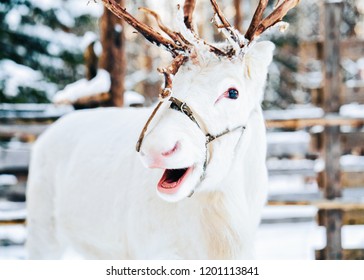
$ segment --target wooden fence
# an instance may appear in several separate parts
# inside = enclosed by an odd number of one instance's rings
[[[303,129],[311,133],[311,157],[320,158],[325,162],[325,169],[318,173],[311,166],[307,169],[270,170],[271,173],[286,174],[298,173],[316,177],[323,195],[317,197],[297,195],[270,197],[269,205],[312,205],[318,208],[317,221],[318,225],[326,227],[327,246],[323,249],[316,251],[316,259],[364,259],[364,248],[350,250],[342,248],[341,233],[342,226],[364,224],[364,203],[356,197],[350,197],[343,196],[343,191],[347,188],[364,188],[364,170],[361,166],[353,170],[343,169],[339,162],[342,155],[354,152],[364,155],[364,117],[349,117],[339,113],[340,106],[355,101],[359,103],[364,103],[364,87],[356,85],[342,83],[341,70],[341,63],[344,58],[357,59],[364,56],[364,42],[352,39],[344,41],[340,40],[339,28],[327,28],[324,41],[303,43],[300,47],[300,58],[304,61],[313,57],[321,60],[323,65],[325,65],[322,86],[311,90],[313,103],[321,108],[308,109],[304,112],[288,111],[266,111],[265,114],[268,130],[293,131]],[[0,108],[0,138],[5,139],[16,137],[24,142],[31,142],[54,121],[71,109],[50,110],[53,114],[44,114],[51,106],[42,108],[25,108],[14,106],[10,108]],[[330,1],[325,4],[325,26],[339,26],[341,21],[342,3],[335,1]],[[27,161],[21,166],[15,167],[11,164],[0,168],[0,173],[13,173],[26,179],[27,171]],[[23,224],[25,220],[21,218],[1,219],[0,225]],[[9,115],[3,112],[14,112]]]
[[[282,118],[268,119],[267,126],[271,128],[277,128],[293,130],[318,126],[322,127],[322,132],[314,135],[316,144],[314,148],[318,151],[325,164],[325,169],[318,176],[319,185],[323,193],[323,199],[306,199],[302,197],[297,197],[293,199],[270,200],[270,205],[313,205],[318,208],[317,223],[326,228],[326,248],[316,251],[316,259],[364,259],[364,248],[350,249],[342,249],[341,230],[343,225],[364,225],[364,203],[362,199],[343,195],[343,191],[349,187],[364,188],[364,171],[363,167],[352,170],[342,170],[340,160],[344,153],[355,152],[362,155],[364,151],[364,120],[363,115],[348,117],[340,113],[341,106],[350,102],[364,103],[364,90],[363,83],[343,83],[341,65],[344,58],[356,60],[364,56],[364,42],[353,39],[342,41],[340,37],[340,26],[342,19],[343,3],[338,1],[327,1],[324,6],[324,15],[325,37],[323,41],[305,43],[301,44],[300,57],[304,61],[313,57],[322,61],[323,68],[323,83],[319,88],[312,90],[312,101],[323,109],[322,116],[309,118],[292,118],[286,119]]]

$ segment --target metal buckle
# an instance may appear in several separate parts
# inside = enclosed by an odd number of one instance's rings
[[[206,137],[206,144],[208,144],[214,140],[216,139],[216,137],[211,135],[212,134],[207,134]]]

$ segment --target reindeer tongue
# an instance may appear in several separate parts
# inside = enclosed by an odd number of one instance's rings
[[[158,184],[158,188],[161,192],[168,193],[174,193],[177,191],[178,187],[181,183],[187,172],[188,168],[183,168],[185,169],[166,169],[163,175]]]

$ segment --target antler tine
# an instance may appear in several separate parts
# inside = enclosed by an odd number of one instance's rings
[[[155,18],[160,29],[170,37],[173,41],[178,43],[180,46],[185,47],[190,44],[182,35],[178,32],[173,31],[163,24],[159,15],[154,11],[144,7],[142,7],[138,9],[150,15],[151,15]]]
[[[226,56],[227,54],[221,50],[211,45],[201,38],[200,38],[196,32],[193,28],[192,22],[193,20],[193,12],[195,8],[196,4],[196,0],[185,0],[183,8],[184,14],[184,23],[187,29],[189,29],[197,41],[198,41],[202,42],[209,47],[210,51],[214,53],[218,56]]]
[[[281,21],[283,17],[287,14],[289,10],[295,7],[300,1],[301,0],[278,0],[278,4],[277,6],[272,13],[262,20],[255,30],[251,36],[251,39],[254,39],[254,37],[258,36],[264,32],[267,29],[272,26]]]
[[[226,28],[230,28],[231,26],[229,22],[228,22],[226,18],[223,14],[220,8],[215,0],[210,0],[211,3],[215,12],[215,13],[219,18],[222,24],[222,27]]]
[[[223,14],[220,8],[215,0],[210,0],[211,3],[213,7],[215,14],[219,19],[222,25],[217,25],[218,28],[224,28],[228,33],[231,38],[232,39],[240,45],[240,41],[237,35],[233,30],[230,24],[227,20],[225,16]]]
[[[152,28],[145,24],[139,21],[126,11],[126,9],[118,4],[115,0],[101,0],[107,8],[118,17],[123,19],[132,26],[140,33],[149,41],[158,45],[163,45],[167,50],[171,52],[174,57],[178,56],[178,51],[185,51],[182,47],[177,45],[175,42],[164,37],[159,33]]]
[[[254,33],[259,25],[262,19],[263,14],[268,4],[268,1],[270,0],[260,0],[258,5],[251,22],[247,31],[245,34],[245,38],[249,40],[250,41],[253,39]]]
[[[192,25],[193,14],[194,8],[195,10],[196,1],[194,0],[185,0],[183,9],[184,13],[184,22],[187,28],[190,29],[194,34],[194,29]]]
[[[158,68],[158,71],[163,74],[165,78],[165,82],[164,86],[161,91],[160,96],[163,99],[167,97],[171,94],[172,88],[172,81],[174,76],[182,65],[187,59],[186,55],[180,54],[179,55],[175,57],[171,64],[171,65],[166,68]]]
[[[164,87],[161,91],[160,93],[160,97],[161,99],[156,107],[148,119],[141,132],[136,145],[136,151],[139,152],[143,141],[144,137],[149,125],[166,98],[171,95],[172,89],[172,81],[174,76],[182,65],[188,58],[183,54],[180,54],[175,57],[170,66],[166,67],[168,68],[158,69],[159,73],[160,72],[164,75],[165,79],[165,83]]]

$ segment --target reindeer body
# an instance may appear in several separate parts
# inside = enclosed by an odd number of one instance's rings
[[[175,78],[175,91],[183,96],[204,121],[207,130],[215,134],[228,126],[232,127],[242,123],[246,125],[246,130],[233,132],[215,140],[209,148],[211,155],[204,180],[191,198],[175,197],[169,202],[163,201],[156,193],[155,188],[161,175],[160,170],[144,168],[134,149],[138,134],[150,113],[150,109],[98,109],[73,113],[57,122],[37,141],[33,153],[30,172],[28,197],[29,233],[28,246],[31,258],[58,258],[67,244],[79,251],[87,258],[238,258],[251,256],[254,236],[266,194],[265,145],[265,127],[260,105],[264,82],[249,79],[244,83],[244,70],[247,62],[234,64],[227,61],[201,69],[187,64]],[[147,155],[149,150],[173,146],[176,136],[182,144],[181,151],[172,157],[168,156],[163,164],[167,168],[189,165],[188,161],[204,162],[204,135],[198,127],[182,113],[165,107],[145,138],[142,148],[144,164],[153,167]],[[224,88],[240,77],[236,85],[241,91],[246,90],[239,100],[220,100],[221,104],[213,104],[221,92],[215,88]],[[218,113],[226,108],[232,108],[217,120],[209,111],[214,109]],[[260,64],[256,63],[258,68],[250,70],[265,77],[267,69],[258,72]],[[264,46],[269,59],[273,48],[270,44]],[[174,195],[159,194],[167,200]],[[211,104],[203,100],[212,96]],[[260,67],[267,67],[268,61]],[[252,55],[248,61],[254,60]]]
[[[47,258],[60,258],[65,249],[70,246],[86,258],[97,259],[201,259],[248,258],[252,257],[254,234],[260,218],[260,212],[265,200],[266,191],[265,150],[264,124],[260,111],[254,112],[248,124],[241,147],[234,158],[234,167],[222,182],[220,191],[200,192],[177,203],[165,202],[156,195],[155,188],[162,171],[144,168],[134,149],[138,134],[149,112],[144,109],[97,109],[72,114],[60,120],[39,139],[34,149],[30,173],[28,199],[29,234],[27,244],[30,258],[40,259]]]
[[[205,43],[190,27],[194,0],[185,1],[185,26],[180,27],[180,32],[175,32],[162,25],[157,14],[148,11],[157,18],[159,27],[171,38],[165,38],[151,28],[139,22],[113,0],[103,0],[104,4],[118,16],[123,18],[150,41],[162,45],[171,52],[174,59],[169,67],[161,70],[165,77],[165,86],[160,95],[163,99],[153,111],[149,109],[98,109],[73,113],[58,121],[40,137],[34,147],[31,162],[27,197],[28,203],[28,235],[27,246],[30,258],[60,258],[67,248],[72,248],[86,258],[95,259],[227,259],[252,258],[253,252],[254,234],[259,223],[261,210],[266,198],[267,171],[265,165],[266,148],[264,119],[260,105],[262,99],[268,67],[272,59],[274,45],[269,42],[256,42],[252,39],[266,28],[280,21],[283,14],[299,0],[283,0],[268,18],[260,20],[268,1],[261,0],[245,38],[230,26],[224,17],[215,0],[211,0],[215,13],[229,42],[218,46]]]

